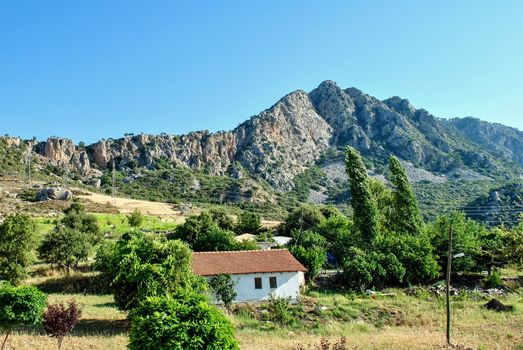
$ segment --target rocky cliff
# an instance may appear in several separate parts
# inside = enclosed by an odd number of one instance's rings
[[[254,178],[262,179],[278,190],[289,190],[293,188],[293,179],[328,153],[335,157],[341,146],[351,145],[359,149],[369,159],[384,161],[391,153],[415,166],[442,176],[458,169],[472,169],[488,175],[506,170],[505,163],[515,161],[523,164],[523,133],[518,130],[469,118],[449,121],[438,119],[425,110],[416,108],[407,100],[395,97],[381,101],[354,88],[342,89],[331,81],[325,81],[309,93],[299,90],[287,95],[270,108],[251,118],[233,130],[224,132],[212,133],[201,131],[179,136],[167,135],[129,135],[119,139],[102,140],[82,148],[67,139],[51,138],[35,146],[35,150],[49,163],[67,168],[86,177],[101,176],[102,171],[112,168],[114,162],[117,169],[156,168],[160,161],[191,169],[205,170],[207,174],[240,178],[245,171]]]

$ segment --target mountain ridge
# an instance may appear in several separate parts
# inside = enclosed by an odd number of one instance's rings
[[[300,175],[314,170],[343,172],[343,166],[321,167],[323,162],[341,159],[344,146],[354,146],[364,155],[372,171],[381,176],[386,173],[385,165],[390,154],[395,155],[407,164],[419,181],[440,182],[448,179],[467,181],[491,179],[518,180],[523,172],[523,132],[516,129],[471,118],[442,119],[434,116],[424,109],[414,107],[408,100],[396,96],[380,100],[355,88],[342,89],[334,81],[326,80],[310,92],[296,90],[284,96],[273,105],[229,131],[215,132],[197,131],[182,135],[168,135],[126,134],[123,138],[101,140],[89,145],[76,145],[69,139],[52,137],[42,143],[33,140],[24,142],[37,154],[37,162],[41,168],[58,167],[75,174],[86,184],[103,185],[103,176],[115,166],[117,170],[126,173],[131,182],[145,171],[153,171],[166,167],[178,167],[232,180],[260,182],[260,186],[267,185],[277,191],[294,191]],[[335,189],[343,186],[343,177],[339,174],[325,177],[316,172],[316,177],[323,177],[316,186],[321,198],[333,200]],[[249,201],[253,197],[239,196]]]

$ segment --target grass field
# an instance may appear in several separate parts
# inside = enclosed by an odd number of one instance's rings
[[[249,350],[262,349],[292,349],[300,344],[304,346],[318,344],[322,336],[334,341],[346,335],[350,349],[380,349],[395,350],[444,348],[445,338],[445,300],[423,291],[416,296],[406,296],[402,290],[392,290],[394,296],[371,298],[365,295],[344,294],[310,291],[304,296],[302,304],[295,307],[300,320],[286,326],[260,319],[259,309],[242,305],[231,318],[236,328],[236,335],[243,349]],[[474,349],[523,350],[523,291],[520,287],[518,292],[499,299],[504,303],[515,306],[515,310],[506,314],[487,310],[482,307],[488,299],[475,293],[456,296],[453,301],[453,342]],[[117,310],[110,295],[95,295],[50,293],[49,298],[50,302],[74,299],[83,307],[82,320],[72,334],[64,342],[64,349],[99,350],[125,349],[127,342],[127,329],[126,314]],[[55,340],[47,337],[41,328],[17,330],[8,341],[7,349],[27,350],[32,349],[56,349]],[[39,286],[48,279],[58,279],[62,277],[47,270],[47,274],[30,278],[27,283]],[[86,276],[90,273],[77,273],[78,277]],[[316,312],[319,306],[324,306],[323,312]],[[44,269],[35,269],[41,274]]]

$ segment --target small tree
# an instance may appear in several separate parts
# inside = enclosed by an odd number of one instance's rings
[[[127,219],[130,226],[134,228],[137,228],[141,226],[144,220],[144,217],[142,213],[137,209],[135,209],[131,214],[127,216]]]
[[[240,215],[238,221],[236,229],[237,233],[251,233],[256,234],[261,228],[261,220],[259,215],[253,212],[247,211],[243,211]]]
[[[210,278],[208,283],[213,293],[214,293],[218,300],[223,302],[226,309],[230,311],[233,302],[237,295],[235,291],[235,283],[232,279],[230,274],[222,274],[214,276]]]
[[[9,284],[0,284],[0,328],[4,330],[6,334],[0,350],[3,350],[10,334],[14,326],[29,325],[35,325],[40,322],[46,303],[46,295],[34,287],[24,286],[14,287]]]
[[[48,263],[57,265],[60,269],[64,270],[69,274],[71,268],[76,269],[80,261],[87,259],[91,248],[90,242],[86,239],[85,235],[78,231],[62,225],[58,225],[54,230],[45,235],[38,250],[40,259]]]
[[[235,350],[239,349],[233,333],[233,327],[228,319],[215,307],[208,304],[204,296],[195,293],[179,292],[172,295],[160,297],[149,297],[130,313],[131,325],[129,335],[130,340],[129,345],[129,350],[170,350],[174,349],[211,350]]]
[[[104,279],[110,281],[110,287],[114,294],[115,301],[120,309],[129,310],[138,306],[142,300],[152,296],[160,296],[177,291],[178,289],[202,291],[206,289],[205,283],[198,277],[193,274],[191,268],[191,251],[186,244],[178,240],[168,240],[164,238],[147,236],[141,232],[125,233],[120,240],[113,246],[104,246],[97,255],[96,267],[102,272]]]
[[[27,267],[32,261],[36,244],[35,225],[33,221],[28,215],[20,214],[8,216],[4,222],[0,225],[0,280],[4,279],[13,284],[18,284],[25,276]]]
[[[44,328],[48,335],[57,339],[58,345],[58,349],[60,350],[61,348],[64,337],[70,333],[78,322],[81,315],[81,311],[74,300],[69,301],[67,308],[63,303],[50,304],[43,315],[43,322]]]
[[[84,234],[84,240],[88,240],[90,244],[96,244],[100,242],[102,237],[97,220],[95,216],[90,214],[87,214],[83,205],[77,202],[73,202],[70,207],[64,210],[64,215],[60,222],[63,226],[68,227]]]
[[[311,282],[318,275],[327,259],[327,255],[326,250],[327,246],[327,242],[325,238],[312,230],[293,230],[291,234],[293,239],[289,243],[290,251],[295,257],[299,261],[307,268],[306,276]]]

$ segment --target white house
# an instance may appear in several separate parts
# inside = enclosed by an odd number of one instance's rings
[[[286,249],[276,249],[274,250],[236,251],[214,252],[197,252],[192,255],[192,269],[195,274],[207,277],[222,274],[230,274],[235,282],[236,297],[235,302],[251,302],[268,300],[271,294],[277,297],[290,298],[294,300],[300,296],[300,287],[305,284],[304,275],[306,268]]]

